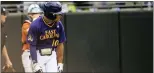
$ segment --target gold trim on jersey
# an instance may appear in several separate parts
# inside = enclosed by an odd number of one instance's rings
[[[50,26],[50,24],[49,26],[44,17],[44,16],[42,18],[44,23],[48,26],[51,27],[53,27],[55,23],[54,21],[53,24]]]

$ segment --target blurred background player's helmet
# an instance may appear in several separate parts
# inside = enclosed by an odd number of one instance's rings
[[[43,12],[39,6],[40,5],[35,4],[31,4],[28,8],[27,14],[28,13],[42,13]]]
[[[1,15],[7,15],[8,13],[8,11],[3,7],[1,7]]]
[[[32,4],[28,7],[27,11],[28,15],[26,19],[26,20],[33,21],[33,17],[32,19],[33,14],[42,14],[43,12],[41,8],[40,8],[38,4]]]
[[[51,2],[46,2],[42,4],[40,4],[40,6],[44,12],[44,16],[45,16],[49,19],[53,20],[56,19],[56,15],[58,14],[62,14],[61,10],[62,12],[62,6],[60,2],[55,2],[49,1]]]
[[[3,7],[1,7],[1,15],[5,15],[2,17],[1,18],[1,25],[2,23],[1,27],[5,26],[2,24],[5,23],[6,19],[7,14],[8,16],[8,11]],[[4,16],[5,16],[5,17],[4,18]]]

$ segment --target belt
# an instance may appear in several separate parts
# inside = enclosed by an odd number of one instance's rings
[[[53,50],[51,51],[55,51],[55,48],[49,48]],[[44,49],[50,49],[48,48],[41,48]],[[42,49],[37,49],[38,51]]]
[[[55,48],[42,48],[45,49],[52,49],[49,55],[49,53],[47,54],[42,54],[42,49],[38,49],[37,51],[39,51],[40,55],[43,56],[48,56],[52,55],[52,51],[55,51]]]
[[[24,52],[30,52],[30,50],[24,50]],[[52,51],[55,51],[55,47],[54,50],[52,47]],[[38,49],[37,48],[37,50],[38,50]]]

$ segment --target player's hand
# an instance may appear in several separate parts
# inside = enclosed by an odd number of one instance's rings
[[[42,68],[38,63],[34,63],[33,66],[33,71],[36,73],[41,73],[42,72]]]
[[[7,67],[8,68],[12,68],[12,62],[9,60],[8,59],[5,63],[5,66],[3,66],[3,69]]]
[[[61,72],[63,71],[63,64],[62,63],[58,63],[58,71]]]
[[[39,70],[34,73],[43,73],[43,71],[41,70]]]

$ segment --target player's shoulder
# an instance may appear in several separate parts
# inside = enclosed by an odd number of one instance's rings
[[[32,23],[30,21],[26,20],[25,20],[22,26],[22,27],[26,27],[30,25]]]
[[[31,23],[31,27],[36,27],[40,26],[41,21],[41,17],[39,17]]]
[[[63,26],[63,25],[62,21],[58,21],[58,25]]]
[[[30,24],[31,24],[31,21],[29,20],[25,20],[23,23],[23,25]]]
[[[40,22],[42,20],[42,16],[40,16],[35,20],[32,22],[36,21],[34,22]]]
[[[29,20],[25,20],[24,23],[32,24],[31,23],[31,21]]]
[[[62,24],[62,21],[58,21],[58,24]]]
[[[22,28],[24,29],[30,27],[30,24],[28,23],[23,23]]]
[[[58,25],[61,29],[62,28],[64,27],[62,21],[58,21]]]
[[[23,23],[22,27],[23,26],[26,26],[30,24],[28,23]]]

